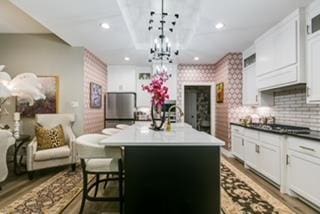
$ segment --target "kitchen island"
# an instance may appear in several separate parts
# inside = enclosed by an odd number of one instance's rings
[[[224,142],[206,133],[197,131],[187,124],[181,123],[173,124],[173,132],[159,131],[154,131],[149,128],[150,123],[137,123],[122,131],[100,142],[102,145],[111,146],[121,146],[125,147],[125,158],[124,162],[125,170],[125,197],[124,208],[125,214],[176,214],[180,213],[187,214],[211,214],[220,213],[220,147],[224,145]]]

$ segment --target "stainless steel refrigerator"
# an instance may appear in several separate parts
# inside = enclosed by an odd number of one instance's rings
[[[105,106],[106,124],[104,125],[108,128],[110,127],[114,127],[118,124],[133,124],[135,120],[136,102],[136,93],[132,92],[109,92],[111,93],[107,93],[105,99],[106,99]]]

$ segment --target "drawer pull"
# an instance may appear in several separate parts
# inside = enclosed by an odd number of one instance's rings
[[[299,146],[300,148],[306,150],[310,151],[315,152],[315,149],[303,146]]]

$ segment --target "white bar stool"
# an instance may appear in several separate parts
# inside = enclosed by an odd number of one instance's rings
[[[122,130],[115,128],[106,128],[102,130],[102,132],[103,134],[111,136],[119,132],[120,131]]]
[[[83,195],[81,204],[80,213],[83,213],[84,208],[86,200],[93,201],[114,201],[112,202],[120,201],[120,213],[122,214],[123,210],[123,172],[121,150],[119,147],[106,147],[98,143],[107,137],[106,135],[98,134],[86,134],[88,135],[83,135],[77,138],[75,144],[77,151],[79,157],[81,161],[82,170],[83,174]],[[99,183],[103,182],[107,182],[109,180],[118,180],[119,184],[119,193],[118,197],[97,197]],[[96,181],[93,183],[89,183],[88,175],[96,175]],[[95,191],[94,196],[90,196],[89,191],[95,187]],[[107,179],[100,179],[100,175],[107,175]],[[117,177],[109,178],[109,175],[117,175]]]
[[[130,127],[130,125],[124,124],[117,124],[116,127],[117,129],[121,129],[122,130],[126,129]]]

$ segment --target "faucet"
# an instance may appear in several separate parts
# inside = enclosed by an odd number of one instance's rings
[[[171,130],[172,132],[172,127],[170,119],[172,109],[174,109],[174,108],[179,110],[180,116],[183,116],[184,114],[182,110],[179,106],[175,105],[171,106],[168,110],[168,118],[167,122],[166,131],[170,132]]]

